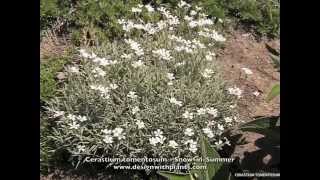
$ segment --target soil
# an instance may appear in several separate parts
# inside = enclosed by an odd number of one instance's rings
[[[225,48],[218,52],[218,64],[221,68],[223,78],[227,81],[227,85],[230,87],[236,86],[243,90],[242,96],[239,100],[237,108],[241,120],[245,122],[252,121],[254,117],[263,116],[275,116],[280,115],[280,97],[278,97],[269,102],[266,102],[266,98],[273,85],[280,83],[280,74],[274,67],[272,60],[269,55],[270,53],[266,47],[266,43],[274,49],[280,50],[280,43],[279,39],[273,40],[263,40],[257,41],[252,34],[246,33],[240,30],[235,31],[231,31],[230,36],[225,44]],[[250,132],[237,132],[231,135],[235,137],[237,136],[245,142],[239,142],[233,141],[233,147],[229,155],[234,158],[239,159],[239,163],[238,168],[245,171],[256,172],[263,170],[267,172],[281,170],[277,166],[280,162],[280,148],[274,148],[264,135]],[[242,68],[248,68],[254,73],[250,75],[245,74]],[[253,94],[256,91],[261,94],[257,96]],[[264,146],[261,146],[261,142],[263,142]]]
[[[265,40],[258,41],[250,34],[238,30],[236,31],[232,31],[225,44],[225,48],[218,53],[218,64],[222,70],[222,75],[230,87],[236,86],[243,90],[243,96],[239,101],[237,108],[242,120],[249,121],[254,117],[259,116],[263,116],[278,115],[280,112],[280,98],[278,97],[267,104],[266,99],[267,95],[275,84],[279,83],[280,77],[280,73],[274,68],[273,63],[269,55],[271,53],[266,49],[265,43],[276,49],[280,49],[280,42],[278,39],[269,41]],[[248,68],[254,73],[250,75],[245,74],[241,68]],[[259,97],[253,94],[255,91],[260,92]]]

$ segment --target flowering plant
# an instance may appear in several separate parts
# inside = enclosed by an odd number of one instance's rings
[[[67,77],[62,92],[63,96],[52,100],[47,108],[51,119],[56,121],[51,137],[57,147],[65,148],[75,156],[89,155],[115,157],[192,157],[199,156],[199,135],[203,133],[209,138],[209,142],[217,149],[231,142],[221,136],[225,129],[231,127],[237,123],[237,116],[230,107],[235,103],[234,95],[240,97],[242,92],[238,89],[227,89],[221,80],[215,64],[215,45],[225,41],[225,37],[216,31],[214,21],[201,12],[201,7],[192,8],[181,0],[177,9],[171,12],[163,6],[155,8],[150,5],[142,5],[132,8],[132,12],[135,13],[135,19],[131,20],[119,19],[119,23],[125,33],[125,40],[116,42],[108,43],[100,47],[80,49],[77,55],[81,60],[78,65],[66,68]],[[157,22],[141,22],[138,14],[146,10],[150,15],[157,14],[161,19]]]

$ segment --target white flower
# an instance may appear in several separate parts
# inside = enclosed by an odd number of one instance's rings
[[[137,93],[133,91],[129,91],[129,94],[128,92],[127,97],[132,98],[130,99],[134,99],[138,97],[139,96],[135,94]]]
[[[111,135],[112,134],[112,130],[106,129],[102,130],[102,132],[106,135]]]
[[[195,7],[196,11],[201,11],[202,9],[202,7],[196,6]]]
[[[158,138],[154,137],[150,137],[152,138],[149,138],[149,141],[151,145],[156,146],[156,145],[159,141],[158,142]]]
[[[143,49],[141,48],[140,44],[139,44],[131,39],[129,39],[127,40],[126,38],[125,42],[130,45],[131,49],[135,51],[135,53],[137,56],[141,56],[144,55]]]
[[[136,61],[131,64],[134,68],[138,68],[139,67],[144,66],[144,64],[141,60],[137,60],[139,61]]]
[[[138,130],[139,129],[145,128],[145,126],[144,122],[143,122],[139,120],[138,121],[137,119],[136,124],[138,126]]]
[[[217,55],[213,52],[209,52],[205,57],[207,61],[212,61],[213,60],[213,56],[214,57]]]
[[[117,63],[116,59],[115,61],[104,59],[106,58],[100,58],[98,61],[99,65],[104,66],[116,64]]]
[[[121,128],[117,128],[119,127],[115,128],[116,129],[112,130],[113,136],[118,138],[119,140],[124,139],[125,139],[124,132],[123,134],[123,129]]]
[[[253,95],[257,96],[256,97],[260,95],[260,92],[256,91],[252,93],[254,94]]]
[[[188,136],[193,136],[194,134],[193,129],[189,128],[186,128],[184,134]]]
[[[160,129],[156,129],[158,130],[154,131],[154,135],[157,137],[161,137],[163,133]]]
[[[215,142],[216,148],[219,150],[221,150],[223,146],[224,145],[222,140],[217,141],[219,142]]]
[[[161,20],[156,23],[157,27],[158,32],[159,31],[165,28],[167,25],[166,21]]]
[[[227,40],[224,38],[224,37],[214,30],[208,30],[206,31],[200,31],[199,30],[198,35],[201,36],[205,37],[210,38],[218,42],[223,42]]]
[[[199,108],[197,111],[197,115],[203,115],[207,113],[205,112],[207,112],[205,108]]]
[[[172,86],[173,84],[172,80],[171,82],[170,80],[167,84],[167,85]]]
[[[233,119],[230,117],[225,117],[224,119],[226,123],[231,123]]]
[[[80,52],[80,56],[84,57],[85,58],[90,58],[91,59],[96,57],[96,54],[92,53],[90,54],[84,49],[80,49],[79,52]]]
[[[181,106],[182,106],[182,101],[175,100],[177,99],[173,97],[169,99],[169,102],[176,105]]]
[[[183,118],[189,119],[193,119],[193,113],[191,113],[187,111],[185,111],[182,116],[183,116]]]
[[[235,88],[228,88],[228,90],[229,94],[234,95],[236,95],[239,99],[241,97],[242,91],[242,90],[237,87],[233,87]]]
[[[189,142],[189,151],[194,152],[192,153],[196,153],[197,149],[197,142],[193,141],[194,140],[189,140],[188,144]]]
[[[132,114],[135,114],[140,111],[139,107],[137,106],[135,106],[132,110]]]
[[[119,127],[115,128],[116,129],[112,130],[113,136],[117,137],[118,136],[123,132],[123,129],[121,128],[117,128]]]
[[[180,66],[185,65],[185,61],[181,62],[180,62],[175,65],[175,67],[179,67]]]
[[[179,46],[175,47],[175,50],[179,52],[184,51],[187,53],[193,53],[193,50],[190,48],[186,46]]]
[[[149,4],[148,4],[144,6],[147,10],[149,12],[154,12],[154,8]]]
[[[174,74],[172,73],[167,73],[167,77],[170,81],[175,80]]]
[[[170,140],[169,143],[169,145],[168,146],[173,148],[176,149],[178,145],[174,140]]]
[[[95,57],[92,61],[95,63],[99,63],[100,62],[102,58],[98,57]]]
[[[225,143],[223,144],[228,144],[226,145],[231,146],[231,144],[229,140],[225,137],[224,136]]]
[[[208,25],[212,25],[213,23],[214,22],[210,19],[205,18],[201,19],[189,21],[188,25],[190,25],[188,26],[192,28],[199,27],[200,27]]]
[[[55,118],[59,117],[64,116],[65,112],[63,111],[52,111],[54,112],[53,117],[54,118]]]
[[[81,56],[85,58],[89,58],[90,56],[90,54],[84,49],[80,49],[79,51]]]
[[[213,138],[214,136],[214,135],[211,129],[207,128],[204,128],[202,129],[205,134],[210,138]]]
[[[188,21],[192,21],[193,19],[193,17],[187,16],[188,15],[184,16],[184,20]]]
[[[192,41],[194,50],[196,47],[194,46],[196,46],[201,49],[204,49],[205,47],[206,46],[199,41],[199,40],[193,39]]]
[[[224,129],[223,125],[219,124],[218,123],[217,128],[222,131],[224,130]]]
[[[109,135],[105,135],[103,141],[107,144],[109,144],[113,143],[113,137]]]
[[[232,109],[236,107],[236,104],[232,105],[230,105],[231,110]]]
[[[245,74],[250,75],[254,73],[249,69],[247,68],[241,68],[245,73]]]
[[[140,8],[132,7],[131,11],[134,13],[140,13],[142,10]]]
[[[211,69],[205,69],[204,72],[201,73],[204,78],[211,78],[211,75],[215,72]]]
[[[79,116],[81,115],[77,116],[77,120],[79,120],[81,122],[87,121],[87,117],[85,116]]]
[[[132,29],[134,28],[134,23],[130,20],[126,21],[123,19],[119,20],[118,19],[118,23],[122,25],[122,29],[127,32],[128,32]]]
[[[70,114],[66,117],[69,119],[73,121],[75,121],[77,117],[76,115]]]
[[[207,134],[206,134],[208,138],[213,138],[214,136],[215,135],[211,132]]]
[[[94,68],[92,72],[95,73],[94,77],[97,77],[97,75],[104,77],[106,75],[106,71],[105,73],[101,68],[97,67],[95,68]]]
[[[123,53],[125,54],[121,55],[121,58],[126,59],[130,59],[132,56],[132,54],[127,54]]]
[[[191,9],[190,14],[191,16],[195,16],[197,13],[196,11],[192,10]]]
[[[166,138],[167,137],[162,136],[162,134],[159,135],[160,134],[157,134],[158,136],[153,137],[149,138],[149,140],[150,144],[155,146],[155,145],[159,143],[162,144],[163,144]]]
[[[93,90],[98,90],[98,86],[96,85],[90,85],[90,88]]]
[[[213,117],[217,117],[218,115],[218,110],[212,107],[208,108],[206,108],[208,114],[212,115]]]
[[[114,90],[118,88],[118,85],[113,83],[109,85],[109,88]]]
[[[215,125],[217,123],[214,121],[209,121],[207,125],[208,127],[211,126]]]
[[[85,150],[85,146],[83,145],[77,145],[78,152],[84,152]]]
[[[90,56],[88,57],[91,59],[93,59],[97,57],[97,55],[96,54],[92,52]]]
[[[68,124],[70,126],[69,129],[77,129],[81,126],[78,124],[77,124],[74,120],[73,122]]]
[[[166,138],[167,137],[161,136],[157,137],[156,138],[160,139],[158,140],[160,144],[163,144]]]
[[[101,85],[90,85],[90,88],[93,90],[99,91],[102,97],[106,99],[109,99],[110,98],[109,91],[110,91],[109,87],[105,87]]]
[[[187,7],[191,7],[192,6],[185,2],[186,1],[181,0],[178,4],[178,7],[181,8],[185,6]]]
[[[75,74],[79,73],[79,68],[75,66],[71,67],[70,68],[69,66],[68,71],[72,73],[77,73]]]
[[[213,57],[209,55],[206,55],[205,57],[207,61],[212,61]]]
[[[160,57],[162,59],[167,60],[171,60],[172,58],[170,54],[170,51],[167,50],[162,48],[162,49],[153,50],[152,52],[156,55]]]
[[[168,11],[165,9],[167,8],[161,7],[159,8],[158,9],[158,10],[161,14],[167,18],[167,21],[169,25],[176,25],[180,23],[179,19],[177,18],[179,17],[174,16]]]

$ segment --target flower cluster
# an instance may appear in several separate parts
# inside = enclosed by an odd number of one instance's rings
[[[170,51],[169,51],[165,49],[159,49],[151,51],[156,55],[159,56],[160,59],[167,60],[171,60],[172,58],[170,54]]]
[[[212,69],[205,69],[203,73],[202,74],[203,77],[206,78],[211,78],[212,74],[214,73]]]
[[[242,94],[242,90],[237,87],[232,87],[228,88],[228,90],[229,94],[237,96],[239,98],[243,97],[241,96]]]
[[[135,51],[134,52],[137,56],[141,56],[144,55],[144,52],[139,43],[136,42],[131,39],[126,39],[125,41],[129,46],[130,44],[131,49]]]
[[[201,12],[201,7],[192,8],[187,2],[181,1],[178,6],[184,9],[177,13],[163,7],[155,8],[150,5],[139,5],[131,9],[136,19],[128,20],[122,19],[118,21],[126,33],[124,42],[108,42],[95,51],[80,49],[79,53],[82,58],[79,66],[70,68],[70,77],[78,76],[65,82],[63,97],[59,98],[51,103],[55,110],[50,118],[61,119],[54,132],[56,137],[65,137],[65,147],[72,147],[74,152],[84,152],[97,155],[128,156],[137,157],[146,154],[169,156],[193,156],[198,155],[199,137],[203,133],[214,147],[220,148],[229,142],[221,137],[224,130],[232,126],[237,122],[234,117],[234,112],[230,106],[235,104],[236,99],[226,93],[222,82],[216,74],[216,68],[213,63],[215,55],[215,43],[225,41],[224,37],[214,30],[213,21]],[[140,18],[144,11],[160,15],[158,21],[143,22]],[[241,97],[242,91],[236,88],[229,88],[228,93]],[[141,30],[147,32],[134,36],[136,30]],[[76,116],[79,112],[87,116]],[[54,141],[58,144],[62,143],[55,138]],[[108,55],[103,57],[99,53]],[[94,154],[98,152],[103,154]]]
[[[211,29],[212,30],[205,28],[204,27],[203,31],[199,31],[198,33],[200,37],[201,36],[209,38],[214,40],[218,42],[223,42],[227,40],[220,34],[216,31]]]
[[[154,146],[156,146],[159,142],[159,144],[163,144],[166,139],[167,138],[162,135],[164,133],[159,129],[156,130],[158,131],[154,131],[154,136],[150,138],[149,139],[150,144]]]
[[[103,138],[103,142],[107,144],[111,144],[113,143],[113,139],[116,138],[119,140],[121,140],[125,139],[125,135],[124,131],[123,133],[124,129],[118,127],[112,130],[106,129],[102,130],[103,135],[104,134]]]
[[[80,125],[79,123],[84,122],[88,120],[86,116],[77,115],[79,116],[77,116],[73,114],[69,114],[66,118],[66,119],[72,121],[68,123],[69,127],[69,129],[77,129],[81,126]]]
[[[168,37],[169,39],[174,41],[179,44],[175,47],[175,50],[179,52],[184,51],[187,53],[193,53],[194,51],[195,50],[199,48],[201,49],[205,48],[205,45],[199,41],[195,39],[191,40],[193,41],[183,39],[183,38],[179,36],[172,35]]]

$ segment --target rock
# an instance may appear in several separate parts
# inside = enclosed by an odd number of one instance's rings
[[[61,72],[58,72],[57,76],[56,76],[58,80],[64,80],[66,78],[65,73]]]

